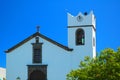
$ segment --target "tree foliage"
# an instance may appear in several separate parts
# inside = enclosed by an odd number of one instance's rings
[[[100,55],[95,58],[91,58],[87,56],[84,59],[84,61],[81,61],[78,69],[74,70],[73,70],[68,74],[67,75],[67,80],[120,80],[120,48],[117,49],[117,51],[115,51],[109,48],[110,49],[106,49],[100,52]]]

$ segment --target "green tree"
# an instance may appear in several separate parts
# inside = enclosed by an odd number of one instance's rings
[[[95,58],[91,58],[87,56],[84,59],[84,61],[81,61],[78,69],[74,70],[73,70],[68,74],[67,75],[67,80],[120,80],[120,48],[117,49],[117,51],[114,51],[113,49],[107,48],[109,49],[106,49],[100,52],[100,55]]]

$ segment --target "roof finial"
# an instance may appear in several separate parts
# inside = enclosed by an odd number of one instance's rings
[[[39,32],[40,26],[35,27],[37,28],[37,32]]]

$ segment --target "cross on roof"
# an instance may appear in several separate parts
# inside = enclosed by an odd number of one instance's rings
[[[39,32],[40,26],[35,27],[37,28],[37,32]]]

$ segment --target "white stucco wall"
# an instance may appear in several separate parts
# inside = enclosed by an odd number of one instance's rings
[[[97,55],[96,55],[96,31],[94,29],[92,29],[92,38],[94,38],[94,41],[93,41],[93,39],[92,39],[92,44],[94,44],[95,43],[95,45],[93,45],[93,57],[96,57]],[[95,41],[95,42],[94,42]]]
[[[71,64],[70,60],[71,62],[70,57],[72,55],[63,49],[55,45],[54,45],[51,43],[47,41],[43,40],[40,41],[43,42],[43,49],[42,47],[43,51],[43,63],[48,64],[48,78],[47,76],[48,80],[66,80],[66,74],[70,71],[71,67],[70,62]]]
[[[73,60],[72,64],[73,62],[72,66],[77,67],[78,67],[79,62],[84,59],[85,56],[88,56],[93,57],[93,44],[92,39],[93,41],[92,36],[92,32],[91,34],[92,30],[92,27],[89,27],[85,28],[87,27],[82,27],[82,28],[85,32],[85,45],[76,45],[75,40],[76,42],[75,37],[75,33],[78,28],[69,28],[68,31],[68,35],[69,33],[68,38],[68,45],[69,47],[74,49],[75,50],[71,53],[75,54],[72,56]]]
[[[32,47],[31,43],[34,42],[34,39],[31,40],[18,48],[17,48],[11,52],[9,53],[7,53],[6,60],[7,58],[6,62],[7,60],[6,64],[7,72],[6,76],[7,80],[16,80],[17,77],[20,77],[21,79],[22,80],[27,80],[27,66],[28,64],[32,64]]]

